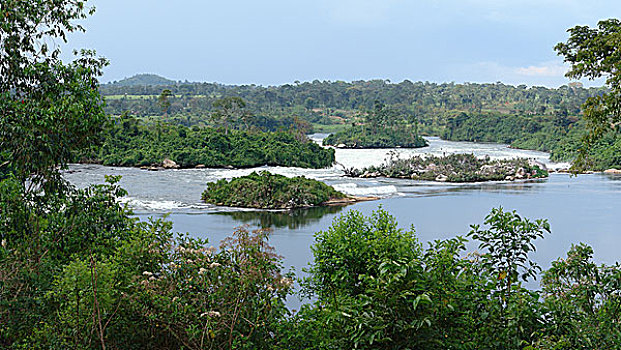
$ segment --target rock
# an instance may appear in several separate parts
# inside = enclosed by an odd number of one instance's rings
[[[442,174],[438,175],[435,179],[435,181],[441,182],[445,182],[448,181],[448,177]]]
[[[529,159],[528,162],[529,166],[534,167],[536,166],[540,168],[541,170],[548,171],[547,167],[544,163],[537,161],[533,159]]]
[[[194,167],[197,168],[201,169],[199,168],[205,168],[205,165],[203,164],[198,164]]]
[[[227,165],[223,168],[231,170],[234,169],[236,169],[231,165]]]
[[[346,146],[346,145],[342,143],[340,144],[339,144],[335,147],[340,148],[345,148]]]
[[[165,169],[175,169],[179,168],[179,164],[178,166],[177,163],[167,158],[165,159],[164,159],[162,163],[162,167]]]
[[[604,171],[604,173],[609,174],[621,174],[621,170],[613,168],[609,169],[608,169]]]
[[[506,176],[505,179],[507,181],[514,181],[515,179],[515,177],[513,176]]]
[[[515,178],[518,179],[524,179],[522,178],[526,177],[526,173],[525,169],[520,167],[516,172],[515,174]]]
[[[426,170],[431,171],[436,171],[438,166],[433,163],[432,163],[430,164],[426,167]]]
[[[139,168],[143,170],[148,170],[149,168],[149,166],[144,165]]]
[[[160,170],[160,168],[153,166],[151,166],[146,169],[149,171],[156,171]]]
[[[479,169],[480,174],[487,175],[491,175],[496,173],[498,169],[497,168],[496,166],[490,165],[484,165]]]
[[[378,172],[372,172],[366,171],[361,175],[359,176],[362,178],[373,178],[381,176],[382,175]]]

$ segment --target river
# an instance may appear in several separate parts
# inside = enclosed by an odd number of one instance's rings
[[[263,167],[256,169],[189,169],[152,172],[135,168],[106,167],[95,165],[72,165],[64,176],[80,188],[92,183],[102,183],[105,175],[122,175],[121,185],[130,193],[124,200],[140,218],[167,216],[173,222],[174,230],[209,239],[214,245],[241,225],[271,227],[274,231],[269,241],[284,258],[285,266],[294,268],[298,273],[312,260],[311,248],[314,232],[327,229],[337,216],[348,210],[357,210],[368,215],[380,205],[396,217],[400,225],[405,228],[414,225],[420,240],[424,242],[466,234],[471,224],[481,223],[492,208],[501,206],[508,210],[516,210],[527,218],[547,218],[551,224],[552,234],[537,242],[537,251],[533,257],[546,269],[551,261],[565,255],[572,243],[585,242],[594,248],[596,262],[611,264],[621,259],[621,210],[618,205],[621,194],[621,175],[596,174],[573,176],[566,174],[553,173],[548,179],[519,182],[493,182],[469,184],[451,184],[398,179],[356,179],[343,177],[342,167],[362,167],[383,162],[391,150],[404,157],[416,154],[432,154],[467,153],[494,158],[530,157],[556,168],[567,165],[550,163],[547,153],[512,149],[504,145],[446,141],[429,137],[430,147],[417,149],[336,150],[337,165],[329,169],[309,169],[274,167]],[[248,174],[255,170],[265,170],[289,176],[302,175],[323,181],[346,193],[354,195],[372,195],[381,197],[379,201],[363,202],[346,207],[316,208],[290,212],[245,210],[216,207],[199,202],[206,182]],[[313,135],[313,139],[320,140],[323,135]],[[469,249],[477,249],[472,243]]]

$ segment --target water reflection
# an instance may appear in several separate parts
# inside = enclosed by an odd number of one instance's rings
[[[286,211],[240,211],[218,212],[210,214],[212,215],[223,215],[231,218],[244,224],[248,224],[251,226],[258,226],[264,228],[282,228],[297,229],[318,222],[324,215],[339,213],[344,208],[341,206],[326,206]]]
[[[442,185],[417,182],[406,185],[398,186],[399,192],[406,196],[415,196],[413,197],[429,196],[466,195],[472,192],[478,192],[495,193],[511,195],[516,195],[541,192],[548,179],[538,179],[536,180],[530,180],[511,182],[492,182],[464,184],[456,184]]]
[[[608,180],[615,181],[621,181],[621,174],[613,174],[603,173],[602,175],[606,177]]]

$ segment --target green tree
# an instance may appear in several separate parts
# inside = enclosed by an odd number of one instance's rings
[[[212,103],[216,110],[212,115],[212,117],[219,125],[225,129],[225,134],[228,134],[228,130],[231,124],[237,121],[243,117],[246,111],[245,110],[246,104],[242,98],[235,96],[232,96],[219,99]]]
[[[490,295],[490,310],[498,316],[490,317],[487,326],[493,332],[484,335],[488,345],[503,345],[508,349],[519,349],[523,340],[531,335],[532,331],[531,324],[537,324],[537,317],[532,318],[522,307],[529,304],[534,305],[537,297],[524,290],[521,286],[519,280],[527,281],[537,276],[541,269],[528,255],[536,250],[534,240],[541,238],[550,231],[549,222],[540,219],[533,221],[523,218],[514,211],[508,213],[501,208],[493,208],[491,212],[483,222],[490,227],[486,229],[481,229],[480,225],[471,225],[472,231],[467,235],[480,242],[479,247],[484,253],[481,258],[482,268],[491,276]]]
[[[169,97],[173,96],[173,95],[170,89],[164,89],[158,98],[158,102],[162,111],[164,115],[168,114],[171,104],[169,100]]]
[[[617,19],[607,19],[599,22],[596,29],[585,26],[577,26],[568,30],[570,36],[566,42],[557,44],[555,48],[558,54],[564,56],[565,62],[571,63],[571,69],[566,73],[566,77],[578,79],[585,77],[591,79],[605,77],[609,91],[598,96],[589,97],[583,105],[584,115],[589,132],[584,139],[585,147],[582,149],[575,165],[578,170],[589,166],[588,149],[596,143],[603,135],[611,130],[618,132],[621,122],[621,65],[621,22]]]
[[[85,7],[85,1],[63,0],[53,2],[42,0],[29,1],[21,0],[4,0],[0,12],[0,127],[0,174],[14,173],[24,184],[28,178],[33,187],[46,183],[49,187],[60,183],[57,167],[64,167],[71,158],[74,151],[97,141],[106,118],[102,110],[103,103],[97,88],[97,77],[106,63],[104,59],[96,58],[93,51],[82,51],[76,60],[68,64],[63,63],[58,57],[60,53],[59,49],[49,50],[47,43],[65,39],[67,33],[84,30],[75,21],[84,18],[93,11]]]

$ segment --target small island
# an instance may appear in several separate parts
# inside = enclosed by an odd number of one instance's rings
[[[391,153],[389,161],[377,167],[373,166],[362,169],[346,169],[346,176],[367,178],[374,177],[406,178],[417,180],[460,183],[469,182],[496,181],[504,180],[511,181],[522,179],[530,179],[547,178],[549,174],[544,164],[525,158],[492,160],[488,158],[478,158],[472,154],[453,154],[441,157],[435,156],[417,156],[407,159],[400,159],[396,153]]]
[[[274,174],[265,171],[253,172],[249,175],[235,178],[229,181],[222,179],[216,182],[206,184],[207,188],[201,196],[204,202],[221,206],[267,209],[292,209],[332,205],[346,205],[361,201],[378,199],[374,197],[355,197],[346,195],[319,181],[300,176],[291,178],[282,175]]]
[[[323,140],[323,146],[334,146],[338,148],[418,148],[428,146],[427,141],[419,135],[417,118],[407,111],[388,107],[376,101],[374,110],[366,115],[363,123],[353,123],[352,126],[344,130],[330,135]]]

